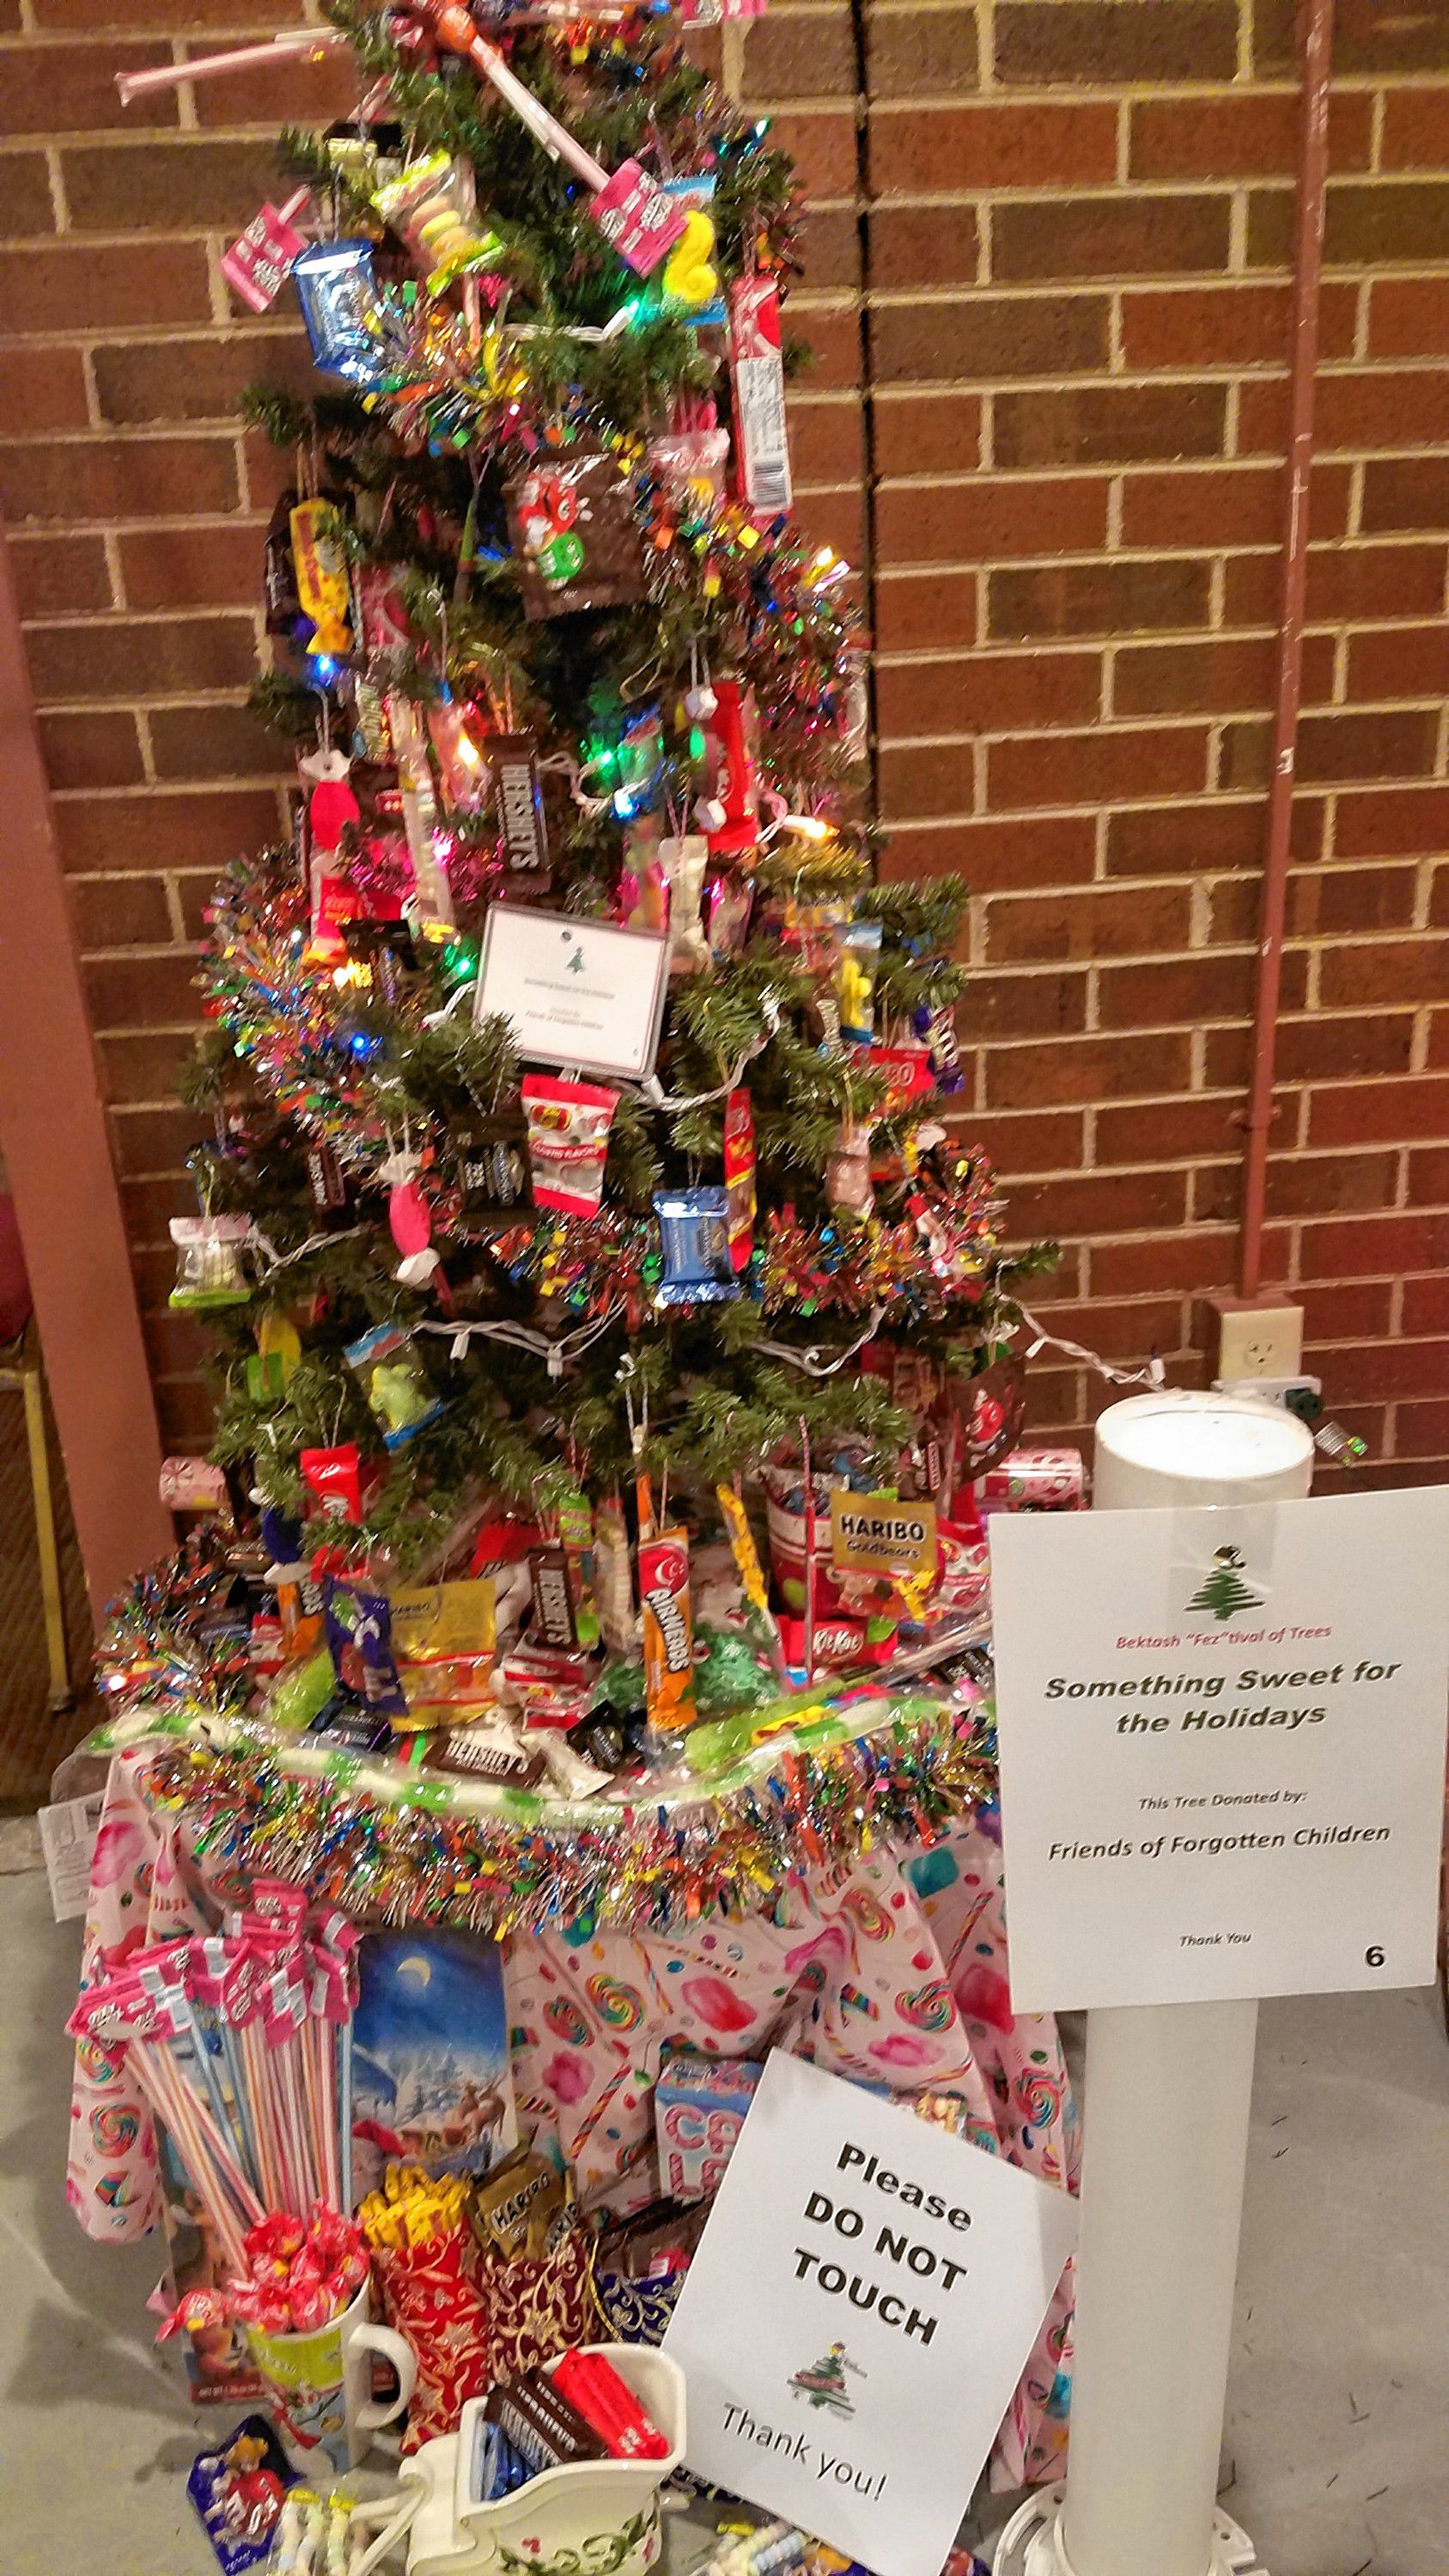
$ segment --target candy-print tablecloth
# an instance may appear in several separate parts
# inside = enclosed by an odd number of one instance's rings
[[[519,2126],[539,2143],[556,2143],[584,2203],[629,2208],[654,2194],[653,2089],[665,2049],[683,2046],[728,2060],[784,2046],[841,2075],[899,2095],[953,2097],[967,2137],[1061,2187],[1075,2188],[1078,2138],[1070,2085],[1054,2021],[1010,2013],[999,1849],[988,1818],[958,1830],[928,1850],[898,1854],[882,1847],[825,1885],[801,1875],[755,1912],[646,1935],[581,1926],[511,1937],[505,1967]],[[184,1815],[149,1803],[144,1745],[114,1760],[95,1855],[82,1973],[87,1981],[146,1943],[210,1927],[234,1890],[209,1878],[190,1852]],[[80,2224],[97,2240],[134,2241],[160,2219],[154,2136],[121,2066],[86,2041],[78,2047],[67,2190]],[[1060,2289],[995,2446],[992,2481],[1003,2488],[1054,2477],[1062,2465],[1069,2366],[1070,2275]]]

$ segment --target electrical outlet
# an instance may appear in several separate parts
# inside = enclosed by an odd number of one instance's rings
[[[1221,1380],[1286,1379],[1298,1376],[1302,1364],[1303,1308],[1269,1292],[1252,1301],[1221,1294],[1208,1300],[1218,1319],[1217,1379]]]
[[[1214,1381],[1214,1392],[1232,1396],[1252,1396],[1281,1406],[1311,1424],[1321,1418],[1323,1411],[1321,1378],[1301,1374],[1290,1377],[1245,1377],[1234,1380],[1222,1379]]]

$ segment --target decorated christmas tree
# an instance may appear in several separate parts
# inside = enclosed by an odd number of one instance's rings
[[[830,1669],[914,1670],[958,1634],[983,1580],[970,1481],[1020,1420],[1008,1346],[1017,1314],[993,1175],[956,1122],[959,882],[881,882],[867,809],[868,672],[851,570],[792,513],[780,317],[803,215],[789,161],[698,69],[664,9],[336,4],[360,68],[357,117],[284,142],[294,193],[256,219],[223,266],[255,310],[296,289],[319,375],[310,400],[257,389],[248,411],[294,461],[265,549],[269,667],[254,702],[297,746],[296,839],[236,863],[216,896],[205,976],[210,1027],[191,1086],[215,1133],[193,1160],[201,1215],[178,1223],[178,1304],[205,1309],[220,1338],[217,1448],[242,1534],[259,1529],[276,1601],[277,1716],[338,1729],[336,1700],[403,1733],[502,1709],[548,1752],[555,1785],[678,1750],[698,1722],[737,1726]],[[532,1781],[540,1759],[485,1736],[477,1776]]]

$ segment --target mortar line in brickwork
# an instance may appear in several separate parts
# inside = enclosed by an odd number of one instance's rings
[[[1233,457],[1237,455],[1241,416],[1241,385],[1237,379],[1227,385],[1224,412],[1223,435],[1224,456]]]
[[[1375,174],[1382,173],[1387,113],[1387,92],[1381,85],[1373,92],[1371,107],[1370,167]]]
[[[47,145],[43,152],[54,219],[55,230],[58,235],[66,233],[69,228],[69,212],[65,189],[63,166],[60,150],[55,145]]]

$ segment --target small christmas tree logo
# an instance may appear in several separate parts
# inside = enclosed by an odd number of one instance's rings
[[[1207,1611],[1220,1623],[1244,1611],[1261,1608],[1264,1600],[1242,1579],[1246,1561],[1239,1548],[1225,1544],[1214,1552],[1212,1568],[1197,1592],[1186,1606],[1188,1611]]]
[[[848,2358],[844,2343],[835,2341],[814,2365],[793,2375],[789,2383],[792,2392],[805,2395],[811,2407],[826,2407],[840,2415],[849,2416],[855,2411],[845,2386],[845,2372],[863,2378],[867,2374]]]

